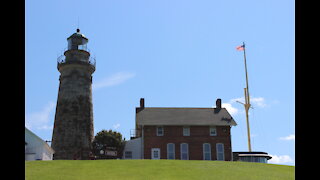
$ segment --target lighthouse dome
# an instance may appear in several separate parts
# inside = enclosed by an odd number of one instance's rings
[[[88,38],[86,38],[84,34],[80,33],[80,29],[77,29],[77,32],[72,34],[71,36],[67,38],[67,40],[72,39],[86,39],[88,42]]]

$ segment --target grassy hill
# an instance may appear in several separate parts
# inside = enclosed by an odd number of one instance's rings
[[[181,160],[56,160],[52,161],[25,161],[25,174],[26,180],[102,180],[106,179],[119,180],[136,180],[155,180],[164,179],[169,180],[174,179],[189,180],[202,179],[200,180],[211,179],[224,180],[228,179],[241,180],[272,180],[290,180],[294,179],[295,167],[291,166],[257,163],[235,162],[211,161],[201,161],[191,160],[187,161]]]

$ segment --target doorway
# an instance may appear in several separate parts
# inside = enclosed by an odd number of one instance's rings
[[[152,148],[151,151],[151,159],[160,159],[160,148]]]

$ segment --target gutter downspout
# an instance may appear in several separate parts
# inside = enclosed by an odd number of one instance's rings
[[[230,131],[229,129],[230,139],[230,143],[231,157],[231,161],[233,161],[233,157],[232,146],[232,139],[231,135],[232,137],[231,132],[231,127],[232,127],[230,124]]]

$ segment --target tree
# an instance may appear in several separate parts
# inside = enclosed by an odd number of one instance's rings
[[[110,131],[105,130],[101,130],[101,131],[97,133],[94,139],[92,144],[93,150],[94,155],[99,159],[108,159],[121,158],[122,156],[122,152],[124,148],[125,143],[125,139],[122,139],[122,137],[121,133],[115,131],[109,130]],[[111,151],[115,151],[117,152],[117,156],[109,156],[104,153],[108,150]],[[99,153],[103,150],[103,154]]]

